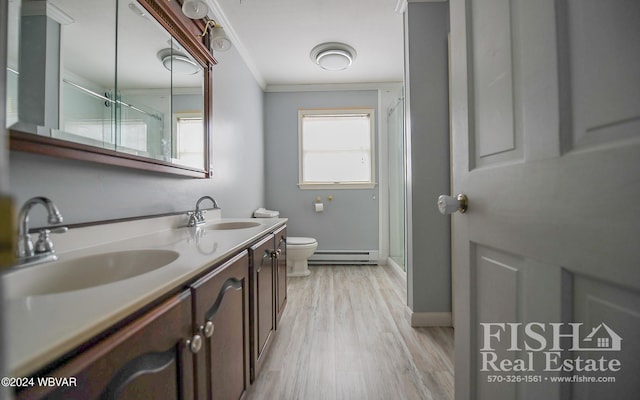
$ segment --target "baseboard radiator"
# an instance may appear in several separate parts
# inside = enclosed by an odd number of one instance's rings
[[[311,265],[370,265],[378,263],[378,250],[318,250],[309,258],[308,263]]]

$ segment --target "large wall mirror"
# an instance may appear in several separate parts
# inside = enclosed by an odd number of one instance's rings
[[[201,33],[206,25],[204,20],[190,20],[181,14],[179,0],[9,0],[7,76],[7,121],[12,149],[198,177],[209,177],[209,129],[211,98],[211,68],[215,62]]]

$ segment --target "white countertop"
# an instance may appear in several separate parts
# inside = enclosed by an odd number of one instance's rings
[[[142,249],[164,249],[179,252],[178,258],[169,264],[141,275],[101,286],[56,294],[32,296],[24,298],[4,299],[4,311],[7,324],[7,365],[12,376],[17,377],[29,375],[90,339],[137,310],[175,289],[183,286],[212,265],[247,247],[262,236],[287,222],[286,218],[244,219],[216,219],[207,222],[248,221],[261,223],[258,227],[229,230],[205,230],[196,238],[193,228],[182,227],[158,229],[163,224],[156,221],[153,234],[141,234],[144,224],[138,221],[133,228],[127,229],[127,223],[119,223],[115,230],[119,235],[113,237],[113,226],[109,232],[96,226],[69,230],[73,242],[82,243],[73,250],[68,242],[66,251],[58,251],[60,261],[83,256],[119,251]],[[54,264],[41,264],[25,268],[52,268]],[[93,240],[86,240],[89,231],[93,236]]]

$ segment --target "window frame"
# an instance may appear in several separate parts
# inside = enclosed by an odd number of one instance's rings
[[[172,117],[172,132],[174,132],[176,136],[175,140],[172,140],[171,157],[171,162],[179,164],[181,159],[179,150],[180,142],[180,138],[178,126],[181,119],[186,119],[201,120],[202,128],[204,133],[206,129],[204,117],[204,112],[197,110],[189,110],[185,111],[181,111],[173,112]],[[189,164],[183,164],[189,166]]]
[[[328,189],[372,189],[376,187],[376,124],[375,109],[367,107],[357,108],[332,108],[310,109],[298,109],[298,187],[303,190]],[[349,114],[365,114],[369,116],[370,133],[370,180],[367,182],[347,181],[335,182],[305,182],[303,179],[303,159],[304,147],[303,136],[303,120],[305,116],[312,115],[320,116],[347,115]]]

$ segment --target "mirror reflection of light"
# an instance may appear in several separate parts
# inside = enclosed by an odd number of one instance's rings
[[[176,54],[172,54],[163,58],[162,62],[166,69],[178,74],[192,75],[197,73],[201,70],[197,63],[188,58],[188,57]]]
[[[143,18],[147,16],[147,11],[141,8],[133,2],[131,2],[128,4],[128,8],[136,15]]]

